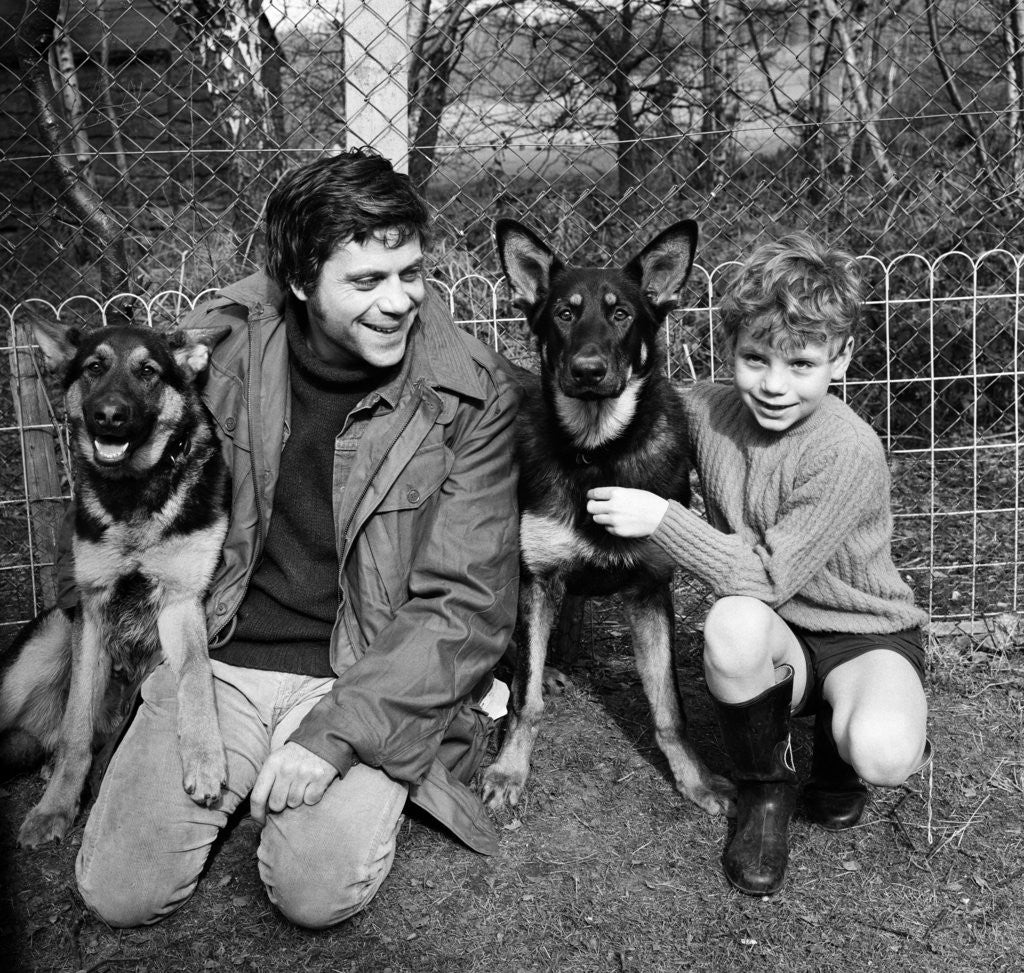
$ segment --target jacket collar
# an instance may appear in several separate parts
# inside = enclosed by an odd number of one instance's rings
[[[444,298],[431,283],[427,283],[425,299],[409,339],[406,355],[408,367],[402,369],[401,378],[421,379],[434,388],[441,388],[460,396],[484,400],[485,393],[466,341],[466,334],[455,325]],[[280,314],[284,313],[285,293],[265,272],[260,271],[220,289],[223,296],[251,310],[262,303]]]

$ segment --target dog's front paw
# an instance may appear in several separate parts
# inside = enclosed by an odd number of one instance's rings
[[[20,847],[33,849],[50,841],[59,841],[66,835],[74,820],[76,808],[64,808],[53,811],[41,810],[37,804],[28,814],[19,831],[18,842]]]
[[[482,777],[481,798],[486,806],[494,810],[507,806],[511,807],[517,804],[524,789],[527,774],[523,772],[502,770],[496,762],[486,769]]]
[[[733,817],[736,813],[736,786],[727,778],[714,774],[707,774],[696,787],[692,788],[690,792],[684,792],[684,796],[689,798],[711,816],[722,815]]]
[[[190,754],[183,754],[183,788],[195,803],[207,807],[213,807],[220,798],[221,793],[227,782],[226,762],[223,750],[215,751],[197,751]]]

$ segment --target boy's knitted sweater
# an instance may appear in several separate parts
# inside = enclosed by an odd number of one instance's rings
[[[679,565],[710,584],[716,596],[745,595],[764,601],[784,619],[809,630],[883,634],[925,624],[928,615],[914,605],[912,592],[901,578],[891,558],[892,522],[889,473],[882,445],[875,432],[838,398],[828,394],[814,413],[781,434],[762,430],[732,387],[701,382],[685,393],[690,446],[702,487],[708,521],[674,501],[651,538]]]

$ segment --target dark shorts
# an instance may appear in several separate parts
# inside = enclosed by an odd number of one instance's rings
[[[923,686],[925,681],[925,657],[921,630],[916,628],[886,634],[854,634],[838,632],[813,632],[787,623],[799,641],[807,664],[807,683],[803,699],[794,710],[795,715],[813,716],[820,704],[822,687],[828,674],[841,665],[871,651],[882,649],[896,652],[912,665]]]

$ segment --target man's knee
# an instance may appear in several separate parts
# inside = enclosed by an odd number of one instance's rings
[[[354,916],[366,907],[379,889],[383,876],[376,882],[362,880],[355,874],[335,871],[330,882],[326,883],[322,870],[314,876],[295,870],[277,867],[265,887],[270,900],[286,919],[298,926],[310,929],[327,929]]]
[[[742,676],[762,666],[771,656],[771,649],[766,636],[770,629],[773,613],[765,603],[757,599],[744,596],[726,596],[716,601],[708,612],[704,625],[704,664],[724,677]]]
[[[276,815],[269,818],[263,832],[258,853],[260,875],[271,901],[287,919],[299,926],[314,929],[328,928],[354,916],[369,904],[389,872],[394,859],[397,824],[385,834],[369,835],[358,828],[347,828],[342,822],[329,843],[317,836],[318,829],[296,826],[296,817],[282,829],[282,817]]]
[[[83,861],[84,855],[80,851],[76,864],[76,878],[79,891],[87,907],[111,927],[126,928],[155,923],[174,911],[187,900],[191,891],[161,887],[153,874],[140,874],[135,868],[130,875],[117,854],[101,861],[94,858],[88,863]]]

